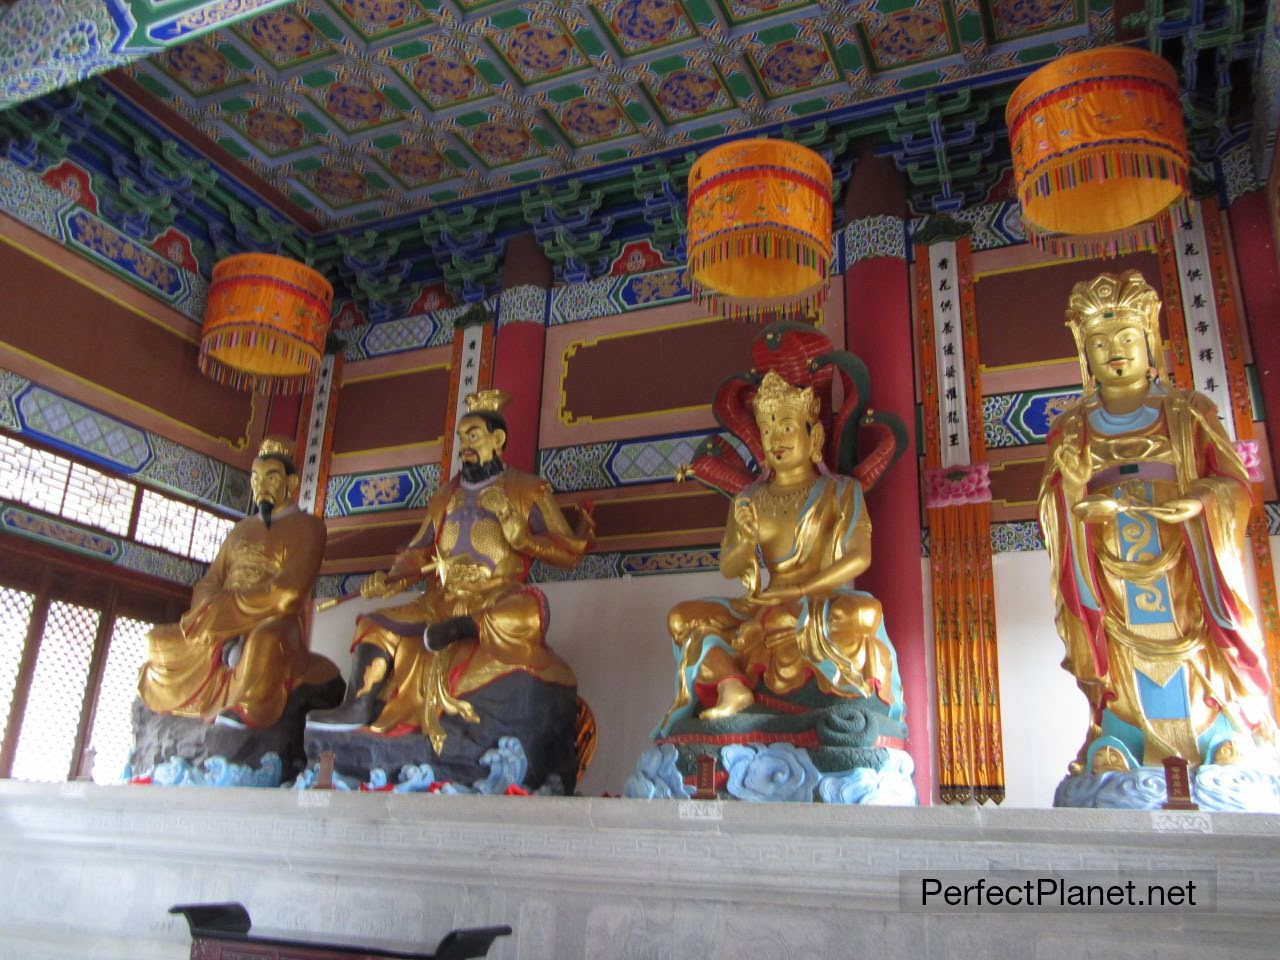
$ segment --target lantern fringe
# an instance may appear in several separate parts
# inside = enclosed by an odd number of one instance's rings
[[[1073,259],[1085,258],[1090,259],[1113,258],[1156,247],[1166,236],[1161,216],[1152,221],[1146,221],[1124,230],[1097,234],[1077,235],[1058,234],[1040,230],[1024,220],[1027,237],[1038,248],[1057,257]]]
[[[692,290],[695,301],[701,306],[730,320],[757,323],[773,322],[784,319],[804,319],[822,309],[826,301],[828,289],[824,286],[818,290],[798,298],[788,298],[785,302],[771,303],[747,302],[728,297],[694,284]]]
[[[1062,160],[1051,161],[1047,167],[1025,180],[1022,190],[1024,206],[1027,196],[1043,198],[1090,183],[1119,179],[1163,180],[1172,183],[1186,191],[1189,177],[1187,166],[1173,157],[1166,151],[1155,152],[1138,148],[1122,149],[1108,147],[1106,151],[1094,151],[1085,155]]]
[[[313,380],[319,366],[320,354],[306,341],[286,336],[279,331],[265,331],[256,327],[245,328],[218,330],[206,336],[201,342],[198,360],[199,367],[203,373],[216,381],[240,390],[251,390],[256,393],[274,395],[289,395],[303,392]],[[255,349],[270,356],[280,358],[291,365],[305,367],[307,372],[299,375],[259,374],[236,369],[213,356],[216,350],[246,348]]]
[[[758,322],[784,315],[801,315],[821,308],[825,302],[830,258],[830,250],[809,238],[785,231],[756,228],[750,231],[727,232],[705,240],[689,251],[688,259],[692,292],[696,301],[731,319]],[[786,297],[749,301],[707,286],[698,279],[702,271],[719,264],[751,256],[782,260],[814,272],[817,281],[810,289]]]

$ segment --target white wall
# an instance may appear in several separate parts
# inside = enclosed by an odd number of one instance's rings
[[[1065,649],[1055,627],[1047,551],[998,553],[993,558],[1006,789],[1005,807],[1052,807],[1054,790],[1075,757],[1087,731],[1088,709],[1084,695],[1079,691],[1072,676],[1060,666]]]
[[[741,586],[712,572],[542,584],[552,613],[548,642],[572,666],[579,679],[579,693],[591,706],[597,720],[598,738],[595,760],[579,788],[580,795],[618,794],[641,752],[652,745],[649,734],[670,705],[674,692],[675,663],[665,625],[668,610],[679,601],[703,596],[741,593]],[[313,628],[312,650],[333,659],[346,674],[349,668],[349,652],[357,613],[401,602],[404,598],[378,602],[355,601],[319,615]]]
[[[578,790],[584,796],[619,793],[639,754],[651,744],[649,734],[669,705],[674,691],[674,661],[665,628],[666,613],[676,602],[693,597],[741,593],[741,587],[713,572],[543,584],[552,613],[549,643],[572,665],[579,679],[579,691],[595,712],[599,734],[595,762]],[[1088,719],[1087,704],[1071,676],[1060,666],[1064,650],[1054,624],[1046,551],[997,553],[993,560],[1007,795],[1005,807],[1050,807],[1055,789],[1084,740]],[[356,614],[402,600],[375,602],[355,601],[316,617],[311,649],[332,658],[346,674]],[[926,637],[932,633],[928,561],[922,563],[926,604]],[[1272,554],[1280,557],[1280,538],[1272,538]]]

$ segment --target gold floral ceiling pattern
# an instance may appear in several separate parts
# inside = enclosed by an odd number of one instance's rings
[[[772,125],[820,117],[876,100],[997,75],[1112,38],[1111,0],[654,0],[304,0],[174,48],[127,68],[148,99],[157,98],[276,188],[303,214],[331,227],[348,226],[607,164],[616,164]]]

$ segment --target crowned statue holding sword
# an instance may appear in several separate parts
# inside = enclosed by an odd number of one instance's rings
[[[555,771],[570,792],[575,771],[550,758],[544,765],[533,756],[542,733],[501,715],[532,697],[551,697],[560,707],[532,709],[527,723],[537,726],[567,716],[568,730],[549,736],[567,741],[569,756],[590,715],[578,705],[574,672],[545,642],[549,616],[544,593],[525,582],[533,560],[572,569],[587,548],[594,529],[590,514],[582,510],[576,529],[569,524],[546,481],[506,465],[501,459],[508,431],[501,412],[509,397],[499,390],[484,390],[466,397],[467,409],[456,430],[462,468],[430,499],[423,524],[388,572],[373,574],[361,588],[364,598],[386,599],[427,576],[426,589],[402,604],[376,610],[358,618],[346,697],[337,708],[312,713],[308,719],[308,753],[335,748],[339,772],[363,775],[363,763],[345,762],[341,734],[357,730],[366,757],[383,755],[399,736],[419,729],[429,742],[434,763],[495,739],[482,733],[487,723],[507,724],[502,733],[520,738],[536,778]],[[455,747],[451,731],[458,731],[464,742]]]
[[[1278,810],[1275,735],[1259,627],[1245,597],[1245,541],[1252,496],[1250,478],[1211,401],[1202,394],[1174,387],[1164,367],[1157,292],[1135,271],[1101,275],[1072,289],[1066,322],[1076,341],[1084,388],[1082,397],[1064,410],[1051,427],[1038,511],[1050,557],[1057,626],[1066,648],[1063,666],[1074,675],[1091,708],[1088,735],[1054,801],[1059,806],[1144,806],[1145,771],[1160,771],[1164,758],[1179,757],[1191,767],[1197,800],[1209,809],[1261,809],[1239,792],[1259,790],[1271,800],[1261,808]]]

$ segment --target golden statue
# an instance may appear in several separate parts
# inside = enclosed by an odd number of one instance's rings
[[[429,501],[425,520],[406,549],[399,554],[390,571],[372,574],[360,591],[367,598],[389,597],[403,589],[391,583],[426,569],[435,572],[426,591],[404,604],[367,614],[357,620],[352,671],[342,706],[310,714],[307,725],[345,731],[366,726],[379,733],[421,728],[439,753],[447,735],[440,721],[445,713],[476,723],[480,719],[465,696],[518,670],[551,684],[574,688],[577,680],[569,666],[544,644],[548,614],[542,592],[524,584],[532,560],[539,560],[569,569],[575,565],[586,549],[592,531],[589,516],[583,514],[583,530],[573,531],[555,501],[551,487],[540,478],[506,466],[501,457],[508,433],[500,412],[509,397],[500,391],[488,390],[470,395],[456,434],[462,468]]]
[[[871,525],[859,480],[829,472],[823,462],[824,435],[819,400],[811,387],[796,388],[771,369],[763,378],[751,401],[766,473],[734,498],[721,547],[720,570],[726,578],[741,579],[750,591],[742,598],[687,601],[677,605],[668,616],[668,629],[678,652],[677,698],[659,726],[659,735],[700,704],[700,718],[716,720],[738,715],[764,697],[792,694],[814,677],[820,692],[840,697],[875,698],[902,711],[895,655],[883,628],[880,602],[852,585],[870,563]],[[762,572],[769,573],[767,588],[762,589]]]
[[[148,635],[148,659],[141,671],[138,688],[141,701],[153,712],[201,719],[235,727],[269,728],[279,722],[290,692],[301,684],[325,684],[338,675],[333,663],[307,650],[307,620],[313,587],[326,546],[325,522],[298,507],[296,500],[300,481],[287,442],[267,438],[252,465],[251,488],[257,512],[235,524],[205,575],[194,587],[191,607],[176,624],[156,625]]]
[[[1090,730],[1070,773],[1098,774],[1159,765],[1165,757],[1181,757],[1191,765],[1253,762],[1263,754],[1275,758],[1259,630],[1245,598],[1245,536],[1252,503],[1248,475],[1210,400],[1200,393],[1175,389],[1164,370],[1157,295],[1136,270],[1117,275],[1104,274],[1073,289],[1066,315],[1080,358],[1084,392],[1053,423],[1038,511],[1050,556],[1057,627],[1066,647],[1065,666],[1089,700]]]

